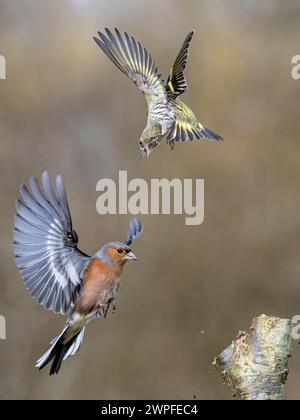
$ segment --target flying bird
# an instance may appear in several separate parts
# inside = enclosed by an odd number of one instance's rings
[[[67,315],[67,321],[61,333],[52,340],[50,349],[37,361],[36,366],[41,369],[51,362],[50,375],[58,373],[63,361],[77,352],[82,342],[86,325],[94,318],[105,318],[110,307],[115,308],[115,302],[124,265],[128,260],[137,260],[131,248],[131,243],[141,235],[143,228],[139,218],[131,219],[126,240],[122,242],[110,242],[105,245],[91,257],[77,249],[78,237],[72,225],[72,221],[66,194],[61,176],[56,177],[55,187],[52,186],[48,173],[44,172],[41,179],[42,187],[34,176],[29,179],[29,187],[22,185],[20,189],[20,197],[17,201],[13,235],[13,248],[16,264],[27,289],[33,298],[47,310]]]
[[[119,70],[128,76],[144,94],[146,100],[148,113],[147,124],[141,135],[139,145],[142,155],[148,156],[161,141],[165,137],[167,143],[173,149],[175,142],[181,142],[204,139],[217,140],[224,140],[221,136],[206,128],[198,121],[191,109],[177,98],[188,89],[185,72],[190,44],[193,36],[193,31],[187,35],[172,67],[166,83],[162,78],[154,61],[146,49],[131,36],[126,33],[122,34],[115,27],[115,34],[106,28],[104,33],[98,32],[99,37],[93,37],[96,43]]]

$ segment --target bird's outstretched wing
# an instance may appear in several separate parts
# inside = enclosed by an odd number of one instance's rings
[[[106,34],[98,32],[99,38],[94,37],[94,40],[106,55],[119,69],[121,71],[129,77],[145,95],[148,106],[154,98],[158,96],[162,96],[166,98],[166,91],[163,81],[155,63],[145,48],[131,36],[126,33],[122,34],[115,27],[115,35],[108,28],[105,28]]]
[[[189,49],[190,44],[193,36],[193,30],[187,36],[180,50],[172,68],[171,68],[169,77],[168,78],[166,86],[167,94],[168,99],[174,99],[181,94],[185,92],[188,88],[185,76],[184,71],[186,67]]]
[[[130,246],[134,240],[135,240],[142,234],[143,230],[143,226],[139,218],[135,217],[130,220],[129,225],[127,236],[125,243],[128,246]]]
[[[194,114],[190,109],[190,108],[180,101],[179,100],[175,100],[171,102],[173,106],[176,111],[176,120],[173,126],[170,130],[166,138],[167,142],[172,141],[180,142],[205,139],[221,141],[223,138],[217,134],[210,130],[206,128],[201,124],[199,123]]]
[[[47,309],[64,314],[69,311],[82,283],[83,272],[90,258],[77,248],[78,238],[72,227],[72,222],[66,194],[61,177],[57,176],[55,190],[52,186],[48,173],[44,172],[42,176],[43,191],[36,178],[32,177],[29,182],[29,188],[22,185],[20,189],[20,197],[17,201],[13,235],[14,242],[13,247],[16,264],[19,269],[27,289],[33,298]]]

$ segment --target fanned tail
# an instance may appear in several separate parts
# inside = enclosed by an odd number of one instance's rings
[[[174,142],[184,142],[188,141],[208,139],[208,140],[223,141],[223,137],[219,135],[211,130],[202,126],[201,124],[197,123],[197,125],[186,122],[183,122],[177,119],[170,131],[166,139],[168,143],[174,145]]]
[[[49,350],[36,362],[36,367],[40,370],[47,366],[52,360],[50,371],[50,375],[56,374],[59,372],[62,362],[70,356],[74,355],[79,349],[83,339],[85,327],[84,327],[75,335],[69,341],[65,342],[65,338],[69,325],[67,324],[59,336],[58,336],[51,341],[51,346]]]

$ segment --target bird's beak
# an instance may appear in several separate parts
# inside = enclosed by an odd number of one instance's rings
[[[127,260],[134,260],[134,261],[138,260],[138,259],[131,250],[124,258]]]

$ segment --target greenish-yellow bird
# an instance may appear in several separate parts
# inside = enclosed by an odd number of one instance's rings
[[[166,84],[162,78],[155,63],[145,48],[131,36],[126,33],[122,34],[116,28],[114,35],[109,29],[105,29],[106,34],[98,32],[99,38],[93,37],[97,44],[112,62],[135,83],[145,96],[148,114],[146,127],[143,131],[139,143],[142,154],[149,156],[152,151],[161,141],[165,137],[172,150],[175,142],[181,142],[204,139],[217,140],[224,140],[221,136],[206,128],[198,121],[191,109],[177,98],[188,89],[184,72],[186,67],[189,48],[193,35],[193,31],[188,34],[171,69]]]

